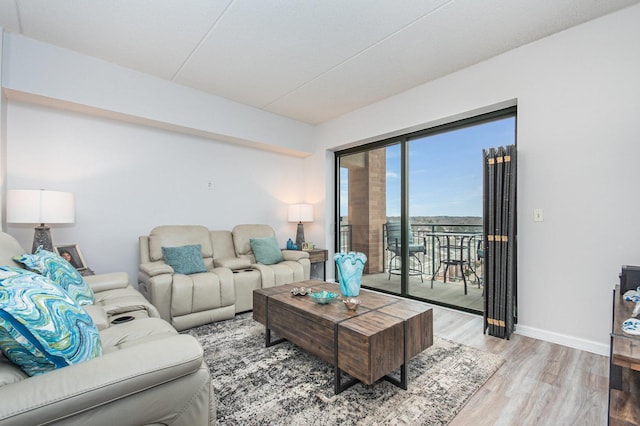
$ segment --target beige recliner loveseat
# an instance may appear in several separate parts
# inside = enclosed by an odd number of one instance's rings
[[[310,279],[310,263],[307,252],[281,249],[283,260],[277,264],[267,265],[257,263],[249,241],[253,238],[275,237],[275,231],[268,225],[237,225],[232,231],[210,230],[200,225],[165,225],[154,228],[148,236],[139,236],[140,266],[138,277],[138,289],[158,310],[163,318],[180,330],[212,322],[231,318],[237,313],[252,310],[253,289],[270,287]],[[206,271],[187,274],[176,273],[163,256],[163,248],[199,245],[202,262]]]
[[[98,328],[103,355],[92,359],[34,376],[30,376],[0,353],[0,425],[70,424],[75,425],[149,424],[194,425],[213,425],[216,420],[216,405],[209,371],[203,360],[203,349],[194,337],[180,334],[168,323],[160,318],[157,310],[129,284],[126,272],[85,277],[94,294],[94,305],[82,305]],[[27,253],[13,237],[5,233],[0,233],[0,265],[17,267],[12,258]],[[129,315],[132,320],[115,325],[112,321]]]

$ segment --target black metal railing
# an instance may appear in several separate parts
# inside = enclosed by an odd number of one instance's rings
[[[421,269],[424,278],[431,279],[436,272],[440,273],[442,260],[446,257],[454,255],[460,256],[465,262],[466,269],[462,270],[454,268],[450,271],[453,279],[462,278],[457,275],[464,272],[473,282],[478,282],[480,278],[483,259],[479,251],[482,247],[483,232],[482,225],[470,224],[411,224],[411,229],[413,236],[413,244],[425,244],[425,251],[410,257],[409,270]],[[382,270],[386,273],[399,270],[399,265],[389,263],[394,260],[393,253],[389,250],[387,242],[386,227],[383,226],[382,236],[383,252],[383,261]],[[352,225],[344,224],[340,226],[339,245],[340,251],[345,252],[352,251]],[[452,242],[459,247],[457,251],[443,251],[443,242],[446,238],[449,246]]]

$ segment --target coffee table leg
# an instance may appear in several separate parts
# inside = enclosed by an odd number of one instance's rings
[[[386,374],[383,379],[407,391],[408,385],[408,377],[407,366],[408,362],[407,351],[408,326],[407,321],[403,321],[403,329],[404,337],[403,344],[404,362],[401,366],[400,376],[400,380],[399,380]]]
[[[342,371],[336,366],[334,369],[335,378],[334,376],[334,391],[336,395],[347,389],[355,384],[359,382],[359,380],[352,378],[348,381],[344,383],[341,383],[341,379]]]
[[[283,342],[287,339],[281,338],[272,341],[271,338],[271,331],[269,328],[265,327],[265,347],[270,347]]]
[[[387,375],[384,376],[383,379],[403,389],[403,390],[407,390],[408,386],[407,377],[407,370],[406,363],[401,366],[401,376],[400,380],[391,376]]]

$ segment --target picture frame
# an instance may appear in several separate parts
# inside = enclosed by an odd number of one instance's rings
[[[304,242],[302,246],[302,250],[304,250],[309,251],[314,249],[314,244],[311,242]]]
[[[56,254],[57,254],[69,262],[75,268],[80,271],[88,269],[85,262],[83,257],[77,244],[69,244],[65,245],[60,245],[54,247]]]

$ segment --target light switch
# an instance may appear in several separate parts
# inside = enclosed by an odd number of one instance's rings
[[[534,209],[534,222],[543,222],[544,220],[544,216],[543,209],[539,208],[538,209]]]

